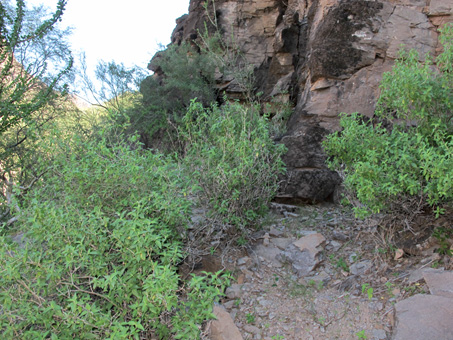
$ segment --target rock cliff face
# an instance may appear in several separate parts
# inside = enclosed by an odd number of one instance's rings
[[[419,51],[422,58],[427,53],[438,54],[438,27],[448,22],[453,22],[453,2],[449,0],[387,0],[383,1],[339,0],[215,0],[215,8],[210,4],[210,10],[215,11],[219,25],[225,37],[233,35],[248,62],[254,66],[257,90],[264,92],[264,98],[276,97],[293,102],[295,109],[288,123],[288,131],[281,141],[289,148],[285,160],[288,170],[279,194],[280,198],[295,198],[321,201],[331,198],[340,180],[339,175],[326,169],[324,156],[320,143],[326,134],[339,128],[339,113],[344,112],[357,112],[372,116],[379,91],[378,86],[384,71],[390,70],[401,44]],[[172,43],[197,39],[199,30],[203,30],[205,18],[204,0],[190,0],[189,14],[179,18],[172,36]],[[226,92],[233,91],[233,86],[225,85]]]

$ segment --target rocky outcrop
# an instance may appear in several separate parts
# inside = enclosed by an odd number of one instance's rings
[[[380,1],[346,0],[259,0],[250,1],[230,0],[215,0],[215,8],[210,2],[210,11],[216,15],[220,27],[225,37],[233,36],[248,62],[253,66],[256,80],[256,90],[264,93],[265,100],[272,97],[291,101],[294,106],[294,112],[288,124],[288,132],[279,140],[289,148],[285,160],[289,171],[282,184],[279,196],[319,201],[329,199],[340,181],[339,176],[325,167],[325,157],[320,143],[326,134],[339,128],[339,112],[359,112],[369,116],[373,114],[383,72],[391,69],[401,44],[419,50],[422,59],[427,53],[438,53],[438,27],[453,20],[453,3],[449,0],[392,0]],[[197,40],[206,20],[203,0],[191,0],[189,14],[178,19],[172,38],[172,43],[177,44],[184,40]],[[220,77],[224,91],[232,93],[238,92],[234,80],[226,81]]]

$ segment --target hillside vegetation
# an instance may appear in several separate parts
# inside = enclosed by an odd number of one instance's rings
[[[23,0],[17,0],[14,5],[0,3],[0,111],[0,331],[2,339],[134,339],[198,339],[205,322],[213,317],[211,306],[221,298],[231,276],[226,272],[210,273],[183,279],[177,270],[183,262],[201,254],[212,253],[225,241],[243,243],[251,229],[258,226],[277,190],[279,177],[285,170],[281,157],[285,151],[284,145],[274,143],[273,136],[282,133],[288,114],[288,107],[280,106],[265,110],[252,90],[253,81],[249,68],[229,62],[242,59],[233,42],[220,41],[220,34],[204,36],[199,46],[185,44],[162,51],[154,66],[161,74],[144,79],[134,70],[112,63],[101,63],[96,70],[102,84],[98,104],[82,111],[74,105],[66,84],[71,81],[73,61],[63,33],[56,24],[63,15],[67,0],[59,0],[56,12],[47,14],[40,10],[28,11]],[[386,211],[395,212],[402,206],[410,212],[431,208],[440,215],[453,197],[452,87],[453,27],[445,26],[442,37],[444,51],[436,60],[429,58],[422,64],[415,52],[402,53],[392,73],[384,77],[381,96],[376,114],[381,123],[372,124],[356,114],[342,116],[343,131],[328,137],[324,147],[332,158],[332,167],[343,172],[350,202],[357,205],[357,213]],[[239,86],[249,90],[241,102],[229,100],[215,89],[215,72],[220,69],[241,79]],[[193,220],[194,209],[202,210],[206,216],[201,224]],[[89,88],[93,83],[85,78],[85,83]]]
[[[65,65],[56,73],[48,74],[43,59],[50,63],[51,58],[40,50],[29,50],[33,44],[41,46],[59,35],[64,42],[64,34],[55,26],[63,13],[67,1],[58,1],[58,10],[45,21],[39,11],[28,11],[23,1],[16,1],[15,6],[0,4],[2,41],[1,60],[2,74],[0,167],[1,173],[0,220],[0,330],[2,339],[142,339],[150,337],[188,339],[197,339],[204,322],[213,317],[212,306],[222,295],[230,276],[221,272],[183,280],[178,273],[178,267],[188,256],[188,228],[195,228],[190,219],[192,207],[203,206],[212,224],[201,226],[206,232],[222,223],[225,235],[232,239],[246,236],[246,227],[252,226],[265,211],[277,188],[277,177],[284,169],[280,157],[285,149],[272,143],[268,118],[261,115],[259,107],[252,103],[230,102],[220,106],[215,102],[217,94],[206,82],[189,76],[198,73],[199,67],[208,67],[206,75],[214,61],[203,63],[197,58],[207,59],[207,54],[189,56],[187,45],[165,53],[177,67],[173,73],[166,69],[167,76],[158,88],[151,78],[142,83],[141,92],[131,90],[135,72],[113,63],[99,64],[98,75],[102,75],[104,100],[84,112],[77,109],[64,89],[73,62],[67,46],[61,45],[59,65]],[[212,247],[208,235],[200,246]],[[27,58],[15,60],[19,52]],[[157,147],[162,140],[164,154]]]

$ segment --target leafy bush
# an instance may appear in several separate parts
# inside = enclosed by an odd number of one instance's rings
[[[186,153],[184,162],[189,170],[190,176],[200,190],[202,199],[208,204],[215,216],[220,217],[226,222],[238,225],[243,225],[251,222],[266,210],[268,204],[275,194],[278,186],[277,176],[284,171],[284,165],[280,157],[285,151],[284,145],[276,145],[269,135],[269,125],[266,117],[260,116],[258,108],[252,105],[248,106],[239,104],[238,102],[228,103],[221,107],[213,106],[209,109],[204,108],[201,103],[194,100],[183,119],[184,125],[180,132],[186,144]]]
[[[422,64],[417,52],[412,50],[408,52],[402,51],[392,71],[384,75],[381,85],[381,93],[375,114],[380,123],[373,125],[365,121],[357,114],[347,115],[343,114],[341,120],[342,131],[329,136],[324,144],[326,152],[333,157],[330,166],[344,172],[346,188],[355,193],[360,204],[355,211],[362,215],[370,212],[391,211],[407,206],[406,213],[421,211],[426,205],[437,207],[437,213],[442,211],[439,207],[442,203],[453,199],[453,76],[452,68],[453,50],[453,25],[446,25],[442,31],[441,39],[444,49],[436,60],[437,68],[429,55]],[[390,127],[383,125],[390,122]]]
[[[178,113],[182,115],[181,109],[185,110],[190,104],[191,99],[196,97],[205,104],[208,104],[215,100],[216,94],[214,90],[215,80],[214,74],[216,65],[214,61],[205,54],[201,53],[187,42],[183,42],[180,46],[175,45],[171,45],[164,51],[159,52],[156,57],[152,60],[151,64],[158,68],[163,75],[162,82],[162,87],[158,93],[168,100],[162,101],[162,97],[159,98],[160,105],[166,105],[166,109],[171,113]],[[148,91],[148,96],[153,96]],[[147,103],[146,97],[144,102]],[[152,97],[147,98],[152,99]]]
[[[71,141],[65,142],[63,136],[57,134],[47,145],[52,167],[41,181],[41,185],[28,195],[23,205],[20,221],[26,243],[23,248],[6,236],[0,236],[0,286],[0,331],[4,339],[130,339],[150,338],[153,332],[162,338],[194,339],[198,337],[201,322],[212,317],[212,303],[220,296],[224,281],[216,274],[193,278],[186,286],[181,286],[176,267],[183,257],[180,236],[186,223],[190,203],[183,198],[185,190],[180,170],[170,157],[165,157],[135,147],[133,138],[129,143],[112,146],[102,136],[95,142],[73,135]]]

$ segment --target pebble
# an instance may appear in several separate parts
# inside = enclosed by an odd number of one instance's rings
[[[359,275],[364,274],[370,269],[372,265],[371,261],[367,260],[352,264],[350,267],[350,270],[351,274],[355,275]]]
[[[395,288],[392,290],[392,293],[395,297],[399,296],[400,292],[401,292],[399,288]]]
[[[267,317],[268,313],[266,309],[262,309],[258,308],[256,310],[256,314],[260,317]]]
[[[327,250],[336,252],[337,251],[342,247],[341,243],[332,240],[332,241],[329,242],[326,247]]]
[[[297,231],[298,234],[302,236],[307,236],[315,234],[317,234],[317,232],[316,231],[308,230],[301,230]]]
[[[270,238],[269,233],[265,233],[264,237],[263,238],[263,245],[265,246],[269,246],[269,240]]]
[[[245,275],[246,279],[247,279],[251,280],[253,277],[253,272],[249,270],[244,268],[245,269],[241,269],[242,273]]]
[[[236,300],[231,300],[229,301],[228,301],[224,303],[223,302],[223,306],[227,309],[228,309],[228,310],[233,308],[236,302]]]
[[[273,302],[269,300],[259,300],[259,304],[264,307],[268,307],[273,305]]]
[[[288,212],[284,212],[284,215],[286,218],[291,217],[299,217],[299,215],[295,213]]]
[[[374,329],[372,332],[374,339],[379,340],[386,339],[387,337],[385,330],[381,329]]]
[[[275,237],[279,237],[283,235],[283,232],[280,230],[273,228],[269,231],[269,235]]]
[[[260,334],[260,329],[258,327],[251,325],[244,325],[243,330],[249,333],[254,334]]]
[[[243,257],[237,260],[237,265],[239,266],[246,265],[247,263],[250,259],[250,258],[246,256],[247,257]]]
[[[380,302],[370,302],[369,305],[370,308],[376,311],[380,311],[383,310],[384,307],[382,303]]]

